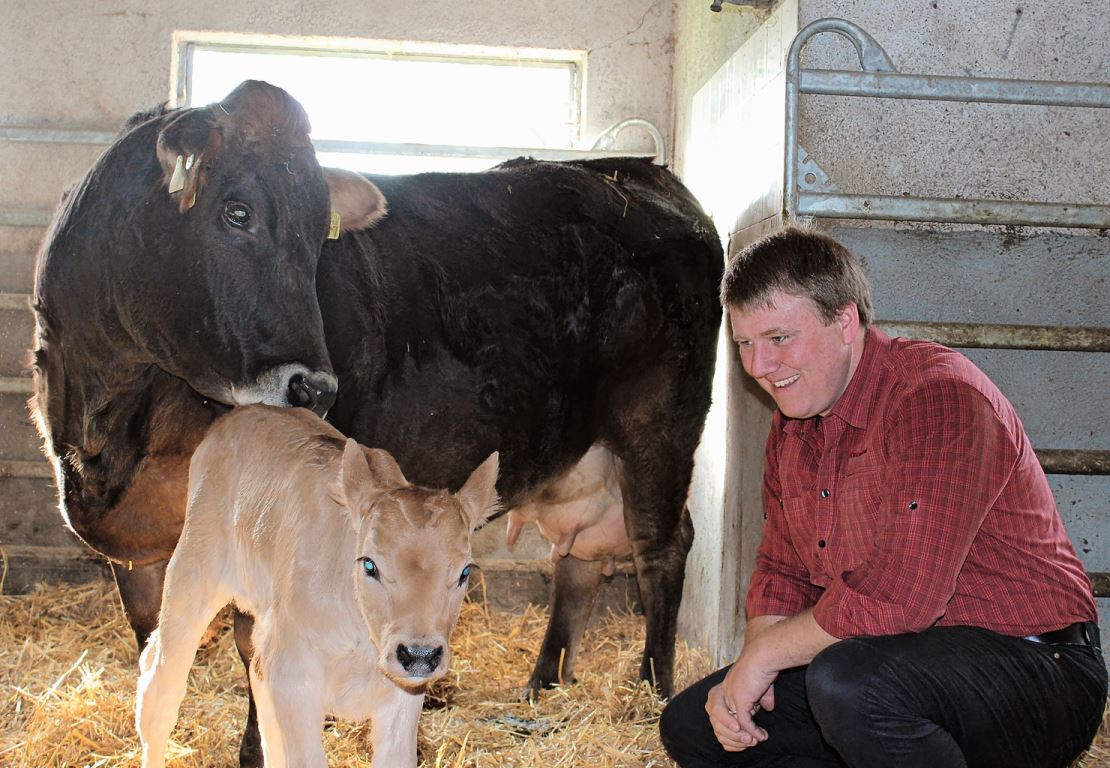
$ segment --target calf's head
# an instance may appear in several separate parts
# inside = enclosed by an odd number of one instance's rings
[[[170,113],[136,130],[154,132],[156,165],[145,205],[131,213],[137,245],[126,249],[117,279],[127,290],[116,293],[125,329],[162,368],[185,379],[200,393],[233,406],[259,401],[275,405],[304,405],[322,413],[334,399],[336,385],[325,343],[315,284],[316,267],[325,237],[369,225],[385,214],[386,202],[375,186],[355,173],[320,168],[309,138],[310,125],[302,106],[281,89],[259,81],[246,81],[219,103]]]
[[[354,566],[355,594],[370,635],[378,650],[379,669],[401,687],[418,688],[446,674],[450,661],[449,638],[458,616],[473,568],[470,542],[472,532],[496,511],[498,456],[495,452],[480,465],[457,493],[419,487],[408,483],[393,457],[386,451],[361,447],[353,440],[347,440],[335,496],[349,510],[356,528],[357,558]]]

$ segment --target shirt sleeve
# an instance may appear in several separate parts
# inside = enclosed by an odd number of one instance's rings
[[[1018,459],[1018,443],[987,397],[971,384],[960,379],[945,379],[920,385],[896,401],[885,413],[882,424],[886,437],[875,541],[862,565],[834,579],[815,607],[814,616],[820,626],[836,637],[917,632],[933,625],[942,616],[955,591],[957,578],[984,518],[999,497]]]
[[[792,616],[815,605],[821,589],[810,583],[808,570],[791,542],[782,504],[778,456],[782,430],[777,413],[767,440],[763,479],[764,529],[748,594],[746,612],[748,618],[766,615]]]

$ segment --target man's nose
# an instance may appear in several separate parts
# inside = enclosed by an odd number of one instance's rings
[[[761,378],[774,371],[778,366],[777,357],[772,349],[760,344],[753,344],[748,357],[747,371],[754,378]]]

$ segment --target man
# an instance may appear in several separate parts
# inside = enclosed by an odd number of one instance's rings
[[[888,337],[873,327],[870,287],[858,261],[836,240],[815,232],[788,227],[751,245],[732,259],[721,290],[744,368],[778,404],[767,443],[764,481],[765,527],[747,600],[748,624],[738,660],[676,696],[661,715],[662,744],[682,768],[709,766],[903,767],[958,768],[963,766],[1051,768],[1067,766],[1090,743],[1104,714],[1108,672],[1101,655],[1091,584],[1067,537],[1048,484],[1013,407],[988,378],[963,356],[938,344]]]

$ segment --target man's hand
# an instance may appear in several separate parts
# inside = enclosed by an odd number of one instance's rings
[[[761,709],[771,710],[774,706],[773,683],[778,673],[755,670],[742,655],[729,670],[723,682],[710,690],[707,698],[706,709],[716,737],[726,751],[740,751],[755,746],[768,738],[767,732],[754,723],[754,715]]]
[[[810,608],[793,617],[763,616],[749,620],[742,651],[720,684],[711,689],[707,697],[706,710],[716,737],[726,751],[741,751],[758,745],[768,738],[768,732],[754,723],[754,716],[760,709],[772,711],[775,705],[773,685],[781,670],[808,664],[819,651],[838,640],[816,625]]]

